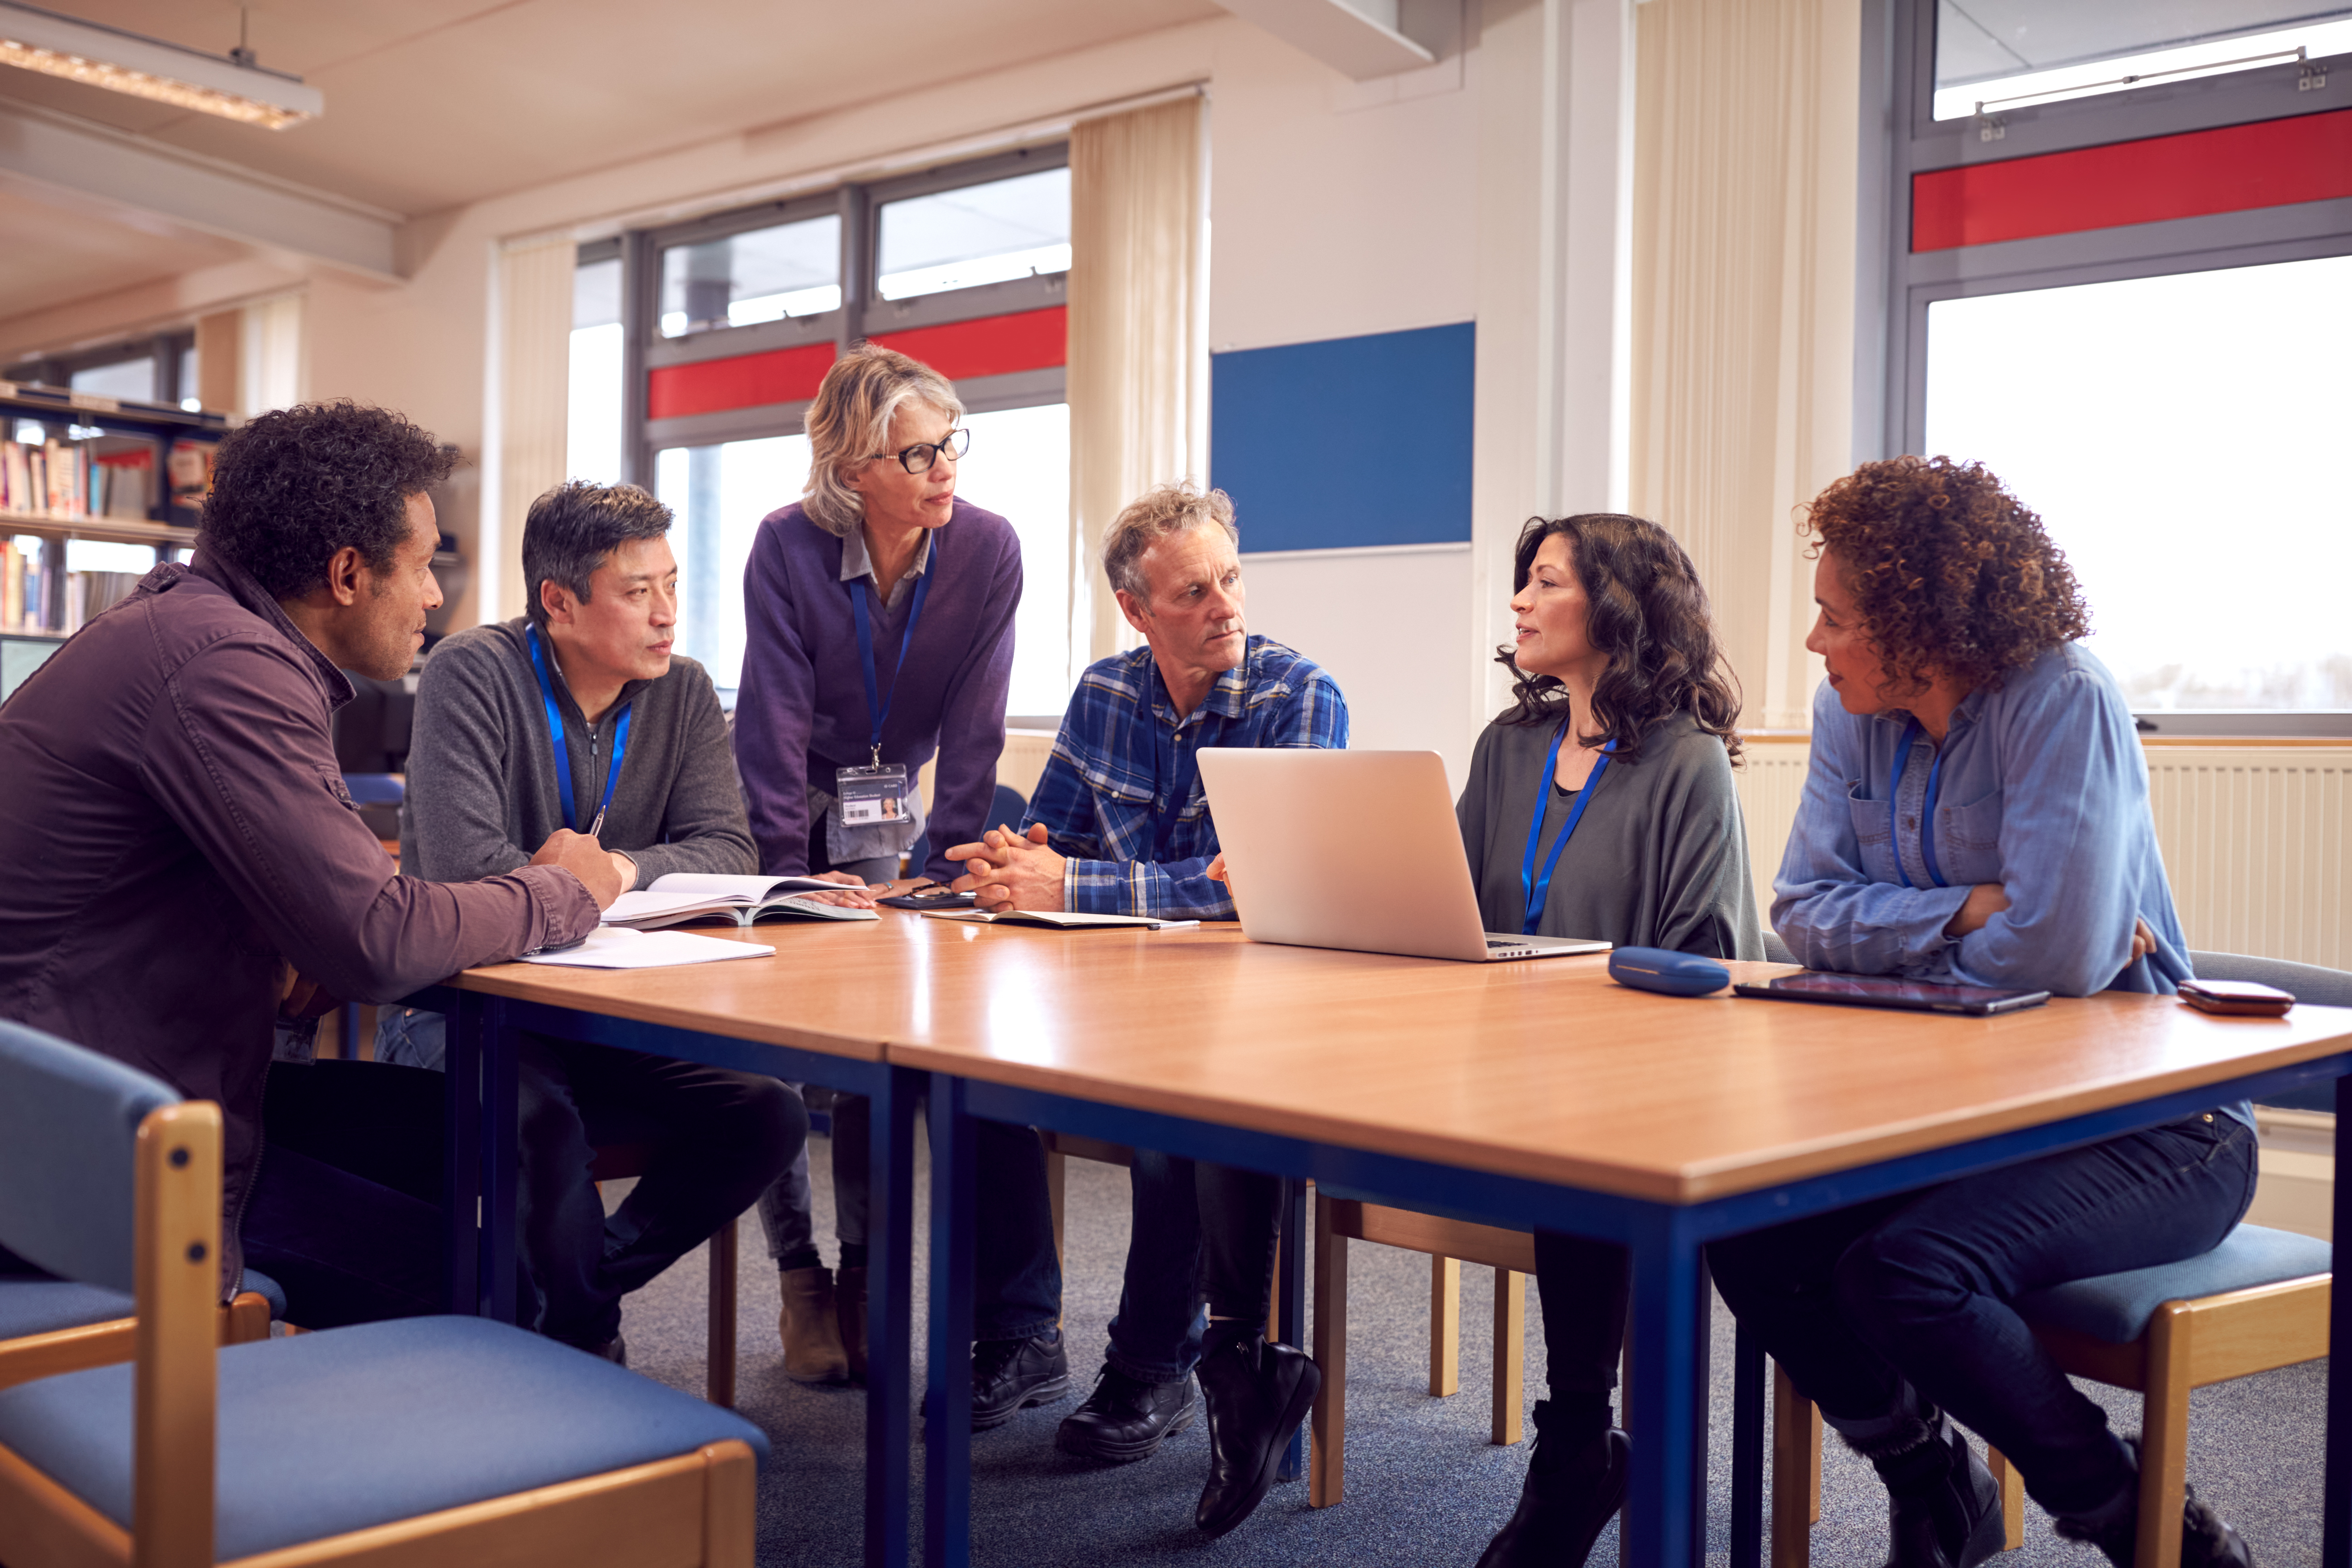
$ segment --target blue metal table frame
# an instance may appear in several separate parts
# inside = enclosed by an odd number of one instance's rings
[[[1030,1125],[1316,1182],[1322,1189],[1458,1218],[1598,1237],[1623,1244],[1633,1255],[1631,1405],[1649,1458],[1634,1467],[1625,1518],[1634,1568],[1679,1568],[1696,1562],[1704,1546],[1704,1463],[1706,1377],[1696,1355],[1644,1353],[1641,1346],[1692,1346],[1706,1323],[1705,1246],[1708,1241],[2125,1134],[2224,1103],[2336,1079],[2336,1233],[2352,1235],[2352,1193],[2342,1177],[2352,1155],[2352,1050],[1841,1171],[1681,1205],[1578,1189],[943,1073],[931,1074],[928,1120],[932,1152],[929,1381],[944,1405],[927,1435],[924,1558],[927,1568],[962,1568],[971,1562],[970,1373],[975,1118]],[[1762,1552],[1763,1352],[1746,1335],[1737,1352],[1730,1568],[1758,1568]],[[2352,1373],[2330,1363],[2322,1562],[2328,1568],[2352,1568]],[[2352,1292],[2336,1292],[2332,1310],[2332,1342],[2352,1343]],[[1284,1258],[1299,1268],[1294,1204]],[[1296,1313],[1300,1291],[1286,1278],[1280,1298]]]
[[[445,1258],[450,1311],[513,1321],[516,1310],[516,1215],[518,1163],[518,1037],[524,1033],[667,1057],[862,1094],[871,1100],[867,1325],[870,1374],[866,1394],[865,1561],[868,1568],[898,1568],[908,1562],[911,1495],[911,1268],[914,1116],[926,1075],[873,1061],[643,1022],[443,985],[404,999],[404,1004],[447,1014]]]

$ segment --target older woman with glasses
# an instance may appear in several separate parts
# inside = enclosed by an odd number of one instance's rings
[[[803,499],[763,518],[750,552],[744,584],[747,642],[735,723],[736,757],[762,870],[770,875],[813,874],[845,883],[835,902],[871,904],[867,883],[890,880],[925,824],[915,775],[936,755],[927,875],[942,882],[961,873],[939,850],[982,837],[1001,751],[1023,574],[1019,540],[1009,521],[957,496],[958,460],[970,445],[960,400],[949,380],[908,356],[870,344],[843,356],[827,371],[806,416],[812,463]],[[814,1246],[804,1161],[764,1195],[760,1209],[782,1275],[786,1373],[803,1382],[836,1383],[864,1376],[866,1102],[845,1096],[833,1110],[833,1158],[841,1269],[837,1291]],[[1018,1338],[1052,1332],[1060,1310],[1041,1148],[1026,1131],[1007,1128],[1002,1155],[983,1134],[984,1179],[1012,1184],[1005,1201],[987,1205],[980,1239],[981,1332]]]

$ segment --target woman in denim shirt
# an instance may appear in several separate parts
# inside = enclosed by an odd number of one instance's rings
[[[2089,618],[2069,566],[2032,514],[1980,467],[1907,457],[1865,465],[1814,501],[1819,617],[1806,646],[1825,658],[1829,679],[1816,697],[1811,775],[1775,887],[1774,926],[1808,967],[2084,994],[2105,988],[2170,994],[2190,973],[2149,815],[2145,762],[2123,692],[2080,643]],[[1903,1568],[1971,1568],[2004,1543],[1997,1485],[1951,1424],[1956,1417],[2010,1458],[2062,1535],[2096,1544],[2118,1568],[2131,1565],[2137,1542],[2137,1452],[2066,1379],[2010,1303],[2022,1293],[2075,1279],[2177,1261],[2212,1248],[2237,1225],[2252,1197],[2256,1167],[2250,1109],[2240,1103],[2098,1144],[1717,1244],[1709,1253],[1722,1294],[1853,1449],[1871,1459],[1889,1490],[1893,1563]],[[2192,1493],[2185,1509],[2183,1565],[2252,1564],[2245,1542]]]

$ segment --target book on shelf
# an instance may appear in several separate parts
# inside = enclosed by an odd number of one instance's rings
[[[68,635],[133,592],[144,574],[134,572],[68,572],[64,575],[63,614],[61,618],[51,616],[47,559],[37,550],[22,549],[15,540],[0,540],[0,632]]]

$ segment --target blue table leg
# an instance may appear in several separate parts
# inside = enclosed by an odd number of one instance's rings
[[[1728,1568],[1760,1568],[1762,1555],[1765,1434],[1765,1356],[1760,1338],[1744,1322],[1736,1330],[1734,1378],[1732,1491]]]
[[[484,998],[471,993],[457,993],[454,1012],[448,1014],[445,1070],[444,1230],[444,1269],[446,1310],[455,1314],[474,1315],[482,1311],[479,1273],[482,1209],[482,1171],[481,1042]]]
[[[1711,1401],[1712,1300],[1711,1273],[1702,1249],[1696,1262],[1694,1328],[1692,1333],[1690,1465],[1693,1480],[1690,1501],[1691,1542],[1695,1560],[1703,1560],[1708,1541],[1707,1518]]]
[[[934,1073],[929,1085],[929,1121],[931,1163],[931,1243],[929,1261],[929,1375],[925,1405],[926,1475],[924,1557],[927,1568],[966,1568],[970,1562],[971,1490],[971,1403],[977,1131],[967,1110],[964,1080]]]
[[[1634,1431],[1647,1458],[1633,1465],[1624,1526],[1630,1536],[1629,1568],[1685,1568],[1696,1560],[1692,1524],[1693,1493],[1703,1490],[1692,1472],[1695,1438],[1693,1416],[1700,1389],[1690,1354],[1675,1352],[1692,1344],[1699,1325],[1700,1247],[1683,1212],[1662,1205],[1643,1214],[1633,1243],[1633,1385],[1629,1392]]]
[[[517,1220],[519,1155],[518,1032],[506,1023],[506,1003],[496,997],[484,998],[480,1037],[482,1137],[481,1147],[482,1214],[479,1285],[482,1314],[509,1324],[517,1321]]]
[[[2352,1568],[2352,1373],[2347,1373],[2345,1355],[2332,1355],[2329,1363],[2323,1512],[2323,1563],[2326,1568]],[[2333,1215],[2335,1236],[2352,1237],[2352,1184],[2347,1184],[2347,1170],[2352,1167],[2352,1076],[2336,1079],[2336,1168]],[[2340,1349],[2352,1345],[2352,1290],[2333,1292],[2330,1312],[2331,1346]]]
[[[868,1292],[865,1563],[870,1568],[898,1568],[908,1561],[908,1513],[911,1499],[911,1265],[914,1120],[922,1075],[905,1069],[887,1069],[880,1087],[870,1093]]]
[[[1301,1178],[1286,1178],[1283,1182],[1283,1199],[1280,1210],[1278,1265],[1277,1321],[1269,1326],[1279,1343],[1304,1348],[1307,1235],[1307,1183]],[[1304,1471],[1306,1450],[1305,1426],[1291,1436],[1276,1478],[1281,1481],[1294,1480]]]

